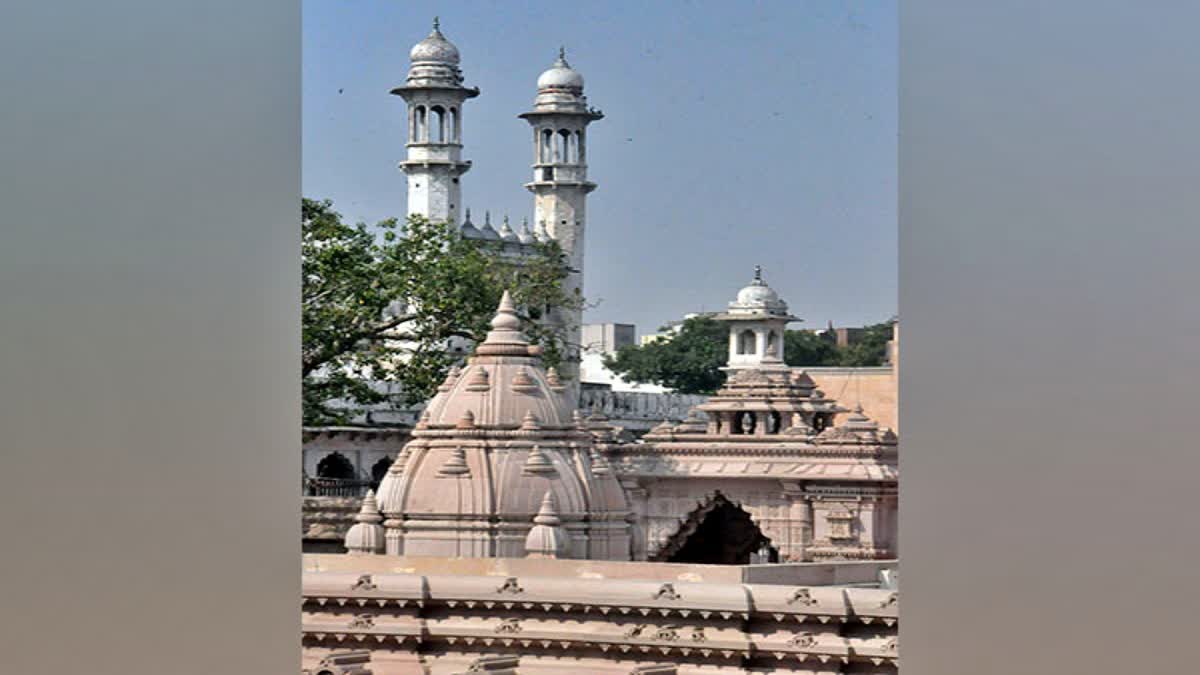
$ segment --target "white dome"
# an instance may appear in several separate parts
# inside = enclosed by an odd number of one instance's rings
[[[565,59],[565,55],[561,49],[559,56],[552,66],[541,74],[537,81],[538,90],[551,89],[565,89],[581,91],[584,86],[583,76],[569,66]]]
[[[460,61],[460,55],[458,49],[441,34],[436,17],[433,29],[427,37],[415,45],[410,52],[410,60],[415,63],[437,63],[453,65],[458,65]]]
[[[779,296],[775,291],[765,284],[752,284],[741,289],[737,296],[737,304],[744,305],[775,303],[779,301]]]

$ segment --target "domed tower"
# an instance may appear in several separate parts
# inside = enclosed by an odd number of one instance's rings
[[[404,447],[379,486],[378,498],[384,517],[386,552],[391,555],[469,557],[517,557],[550,555],[581,559],[630,560],[630,545],[627,518],[629,511],[622,488],[594,450],[593,432],[575,409],[556,373],[542,369],[538,349],[523,337],[510,295],[505,293],[490,331],[463,369],[451,372],[413,430],[413,439]]]
[[[784,334],[786,325],[799,319],[788,314],[787,304],[763,281],[761,267],[756,266],[753,282],[739,291],[736,300],[730,303],[728,311],[716,317],[730,324],[728,369],[742,369],[785,368],[784,357]]]
[[[408,215],[423,215],[435,222],[448,221],[457,226],[461,209],[461,176],[471,168],[471,162],[462,160],[462,108],[464,101],[479,94],[478,88],[464,88],[458,49],[444,37],[435,18],[432,32],[413,47],[410,53],[411,65],[405,85],[392,90],[392,94],[403,97],[408,107],[408,128],[407,159],[399,164],[408,177]]]
[[[602,118],[604,114],[587,106],[583,77],[566,62],[564,50],[560,50],[557,60],[538,77],[538,90],[533,110],[519,115],[533,127],[534,155],[533,180],[524,186],[534,194],[535,225],[561,246],[569,261],[571,272],[566,281],[567,292],[583,292],[584,246],[586,216],[586,195],[597,187],[587,179],[586,128],[592,122]],[[564,367],[573,395],[578,395],[578,349],[582,319],[581,309],[552,317],[565,331],[569,347]]]

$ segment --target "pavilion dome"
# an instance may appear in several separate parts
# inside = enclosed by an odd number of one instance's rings
[[[769,314],[787,314],[787,305],[773,289],[762,279],[761,268],[756,266],[754,280],[738,292],[736,300],[730,304],[730,313],[758,313],[765,312]]]
[[[456,46],[444,37],[440,31],[439,22],[435,17],[433,29],[427,37],[416,44],[410,51],[410,60],[414,63],[434,63],[457,66],[460,62],[460,55]]]
[[[584,78],[579,72],[570,67],[566,60],[564,51],[560,49],[559,56],[549,69],[543,72],[537,80],[538,90],[555,89],[564,89],[576,92],[582,92],[584,85]]]

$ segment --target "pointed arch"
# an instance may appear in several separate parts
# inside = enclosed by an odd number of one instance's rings
[[[749,564],[759,551],[772,551],[771,539],[765,535],[755,522],[749,512],[727,498],[718,489],[688,515],[674,534],[655,552],[648,556],[649,561],[703,564]]]
[[[317,466],[317,477],[324,478],[331,478],[349,480],[356,479],[357,473],[353,463],[346,457],[338,452],[332,452],[321,459]]]

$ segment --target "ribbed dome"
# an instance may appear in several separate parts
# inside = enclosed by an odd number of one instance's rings
[[[538,350],[525,340],[511,295],[505,292],[486,338],[462,369],[452,370],[413,430],[413,436],[379,485],[379,504],[386,519],[387,553],[405,555],[445,555],[475,557],[520,557],[527,554],[526,541],[538,510],[550,509],[571,535],[563,540],[566,558],[628,559],[627,500],[612,471],[595,471],[592,433],[575,412],[554,372],[543,369]],[[534,555],[558,555],[559,546],[544,528],[533,539]]]
[[[440,31],[438,19],[435,17],[433,28],[430,34],[411,49],[410,54],[410,60],[414,63],[437,63],[457,66],[460,62],[460,55],[457,47],[445,38]]]
[[[506,291],[492,324],[492,330],[471,359],[452,381],[446,381],[447,388],[432,399],[426,409],[429,425],[456,425],[470,412],[475,427],[518,428],[527,414],[532,413],[540,427],[566,427],[572,425],[571,407],[561,383],[556,384],[540,366],[539,349],[531,346],[520,331],[520,323],[510,296]]]
[[[538,90],[555,89],[566,89],[575,92],[581,92],[584,86],[584,80],[582,75],[570,67],[565,58],[564,50],[560,49],[559,56],[549,69],[543,72],[537,80]]]

